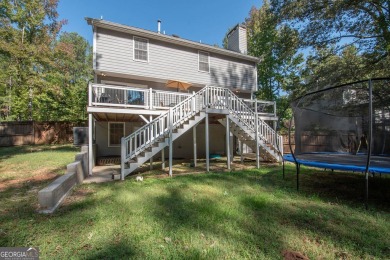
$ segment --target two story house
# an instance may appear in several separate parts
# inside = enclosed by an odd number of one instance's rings
[[[89,100],[87,109],[89,116],[89,138],[90,172],[99,159],[121,157],[122,171],[122,178],[143,163],[158,158],[169,158],[171,167],[172,158],[194,158],[200,157],[209,159],[210,154],[221,154],[229,156],[241,146],[241,152],[244,146],[254,148],[259,156],[262,148],[270,157],[278,158],[279,137],[272,128],[265,123],[277,121],[275,104],[271,102],[253,100],[253,92],[257,90],[257,68],[258,58],[247,55],[246,28],[240,24],[234,27],[228,35],[228,49],[213,46],[181,38],[176,35],[167,35],[160,31],[160,21],[156,32],[98,19],[86,18],[87,23],[93,27],[93,60],[94,82],[89,84]]]

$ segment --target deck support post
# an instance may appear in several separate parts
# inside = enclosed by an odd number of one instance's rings
[[[209,160],[209,117],[208,113],[206,113],[205,120],[205,141],[206,159],[206,171],[209,172],[209,165],[210,167]]]
[[[165,166],[165,146],[161,151],[161,158],[162,166],[162,170],[164,170]]]
[[[260,167],[260,153],[259,148],[260,150],[259,144],[260,146],[259,141],[258,121],[257,104],[257,98],[255,101],[255,129],[256,147],[256,166],[258,170]]]
[[[172,141],[173,135],[172,136],[173,126],[173,112],[172,107],[169,112],[169,176],[172,177],[172,166],[173,148],[173,139]]]
[[[193,128],[193,159],[194,167],[197,167],[197,138],[196,133],[197,129],[197,125],[196,124]]]
[[[153,131],[153,127],[151,124],[149,136],[150,145],[152,148],[152,143],[153,139],[152,141]],[[153,155],[150,159],[150,170],[153,170]],[[153,118],[153,117],[151,114],[149,117],[149,123],[152,122]]]
[[[124,174],[125,170],[125,166],[126,150],[125,139],[123,136],[121,139],[121,180],[123,181],[125,177]]]
[[[227,164],[227,169],[230,170],[231,168],[230,150],[230,132],[229,119],[229,115],[226,115],[226,148]]]
[[[94,158],[93,153],[93,118],[92,114],[88,114],[88,172],[90,176],[92,175],[93,163]]]
[[[240,140],[240,161],[242,165],[244,160],[243,153],[243,141]]]

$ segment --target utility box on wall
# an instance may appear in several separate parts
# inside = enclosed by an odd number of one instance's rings
[[[88,127],[73,127],[73,144],[76,146],[80,146],[86,144],[88,144]]]

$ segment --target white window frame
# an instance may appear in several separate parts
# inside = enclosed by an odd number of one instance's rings
[[[133,60],[135,61],[148,63],[149,61],[149,40],[146,38],[139,37],[137,36],[133,36]],[[145,60],[136,59],[135,56],[135,43],[136,39],[139,39],[146,40],[147,48],[147,58],[146,62]]]
[[[111,143],[110,136],[111,128],[111,124],[122,124],[123,126],[123,136],[125,136],[125,122],[108,122],[108,147],[119,147],[121,146],[120,142],[118,145],[112,145]]]
[[[209,52],[202,51],[198,51],[198,70],[199,72],[210,73],[210,66],[211,68],[210,60],[210,56]],[[200,56],[201,52],[204,56],[206,54],[208,58],[208,71],[201,70],[200,67]]]

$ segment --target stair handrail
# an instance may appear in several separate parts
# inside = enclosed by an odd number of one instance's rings
[[[171,128],[174,128],[181,123],[183,123],[189,118],[204,108],[204,98],[199,99],[207,90],[207,86],[195,93],[171,108],[166,112],[162,114],[138,129],[126,137],[123,137],[121,144],[125,146],[125,159],[127,160],[141,153],[145,148],[150,146],[161,137],[167,135]]]
[[[225,96],[227,101],[224,108],[229,110],[229,112],[239,120],[253,131],[256,132],[255,125],[255,112],[241,99],[236,95],[230,89],[212,86],[208,87],[213,90],[220,89],[226,91],[224,96]],[[272,145],[280,153],[283,149],[280,135],[270,126],[263,120],[259,118],[258,120],[258,134],[261,140],[266,143]]]
[[[125,145],[125,159],[127,160],[141,153],[145,148],[150,146],[161,137],[167,135],[169,131],[187,120],[192,116],[207,107],[218,109],[228,109],[230,113],[253,131],[255,131],[255,112],[229,89],[215,86],[206,86],[200,90],[174,106],[167,111],[127,136],[122,138],[122,146]],[[264,142],[272,145],[280,151],[280,139],[276,131],[259,118],[258,122],[259,136]],[[271,141],[268,140],[271,136]]]

